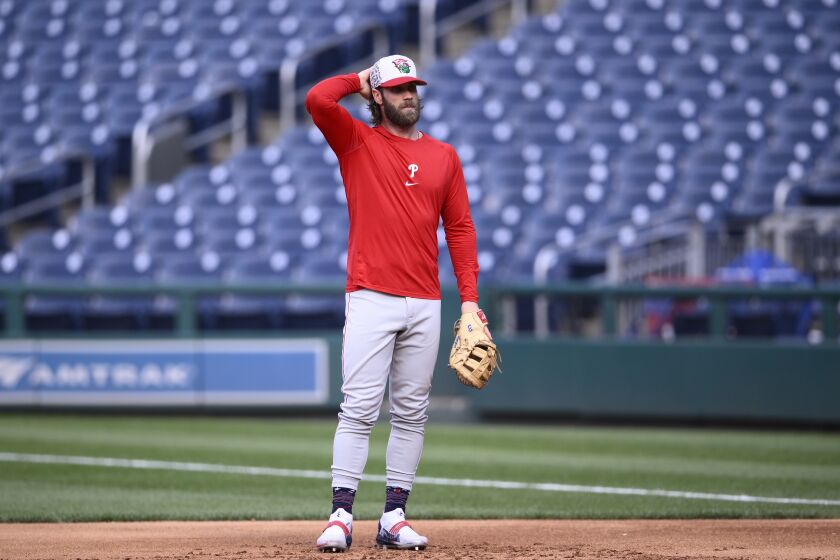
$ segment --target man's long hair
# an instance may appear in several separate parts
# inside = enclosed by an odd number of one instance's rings
[[[368,101],[368,108],[371,115],[370,120],[370,124],[373,126],[379,126],[382,121],[383,112],[381,107],[377,104],[372,94],[371,95]],[[376,88],[382,95],[382,88]]]

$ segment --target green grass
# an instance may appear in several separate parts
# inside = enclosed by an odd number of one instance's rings
[[[475,425],[429,424],[419,476],[610,486],[840,500],[840,438],[837,434],[721,430]],[[329,510],[330,490],[327,480],[0,462],[0,521],[150,520],[155,519],[322,519]],[[330,464],[335,420],[306,420],[22,415],[0,415],[0,452],[147,459],[328,471]],[[518,517],[535,518],[794,517],[840,517],[839,506],[794,505],[513,490],[472,489],[417,484],[408,505],[412,517],[439,518]],[[372,519],[381,511],[384,490],[381,483],[362,482],[354,511],[358,519]],[[382,423],[374,430],[366,473],[383,475],[388,426]]]

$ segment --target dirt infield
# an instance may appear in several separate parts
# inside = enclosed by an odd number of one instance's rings
[[[422,552],[381,551],[372,547],[376,522],[360,521],[354,526],[354,544],[349,553],[337,557],[343,560],[378,560],[389,556],[403,558],[414,555],[427,559],[546,559],[563,558],[586,559],[655,559],[668,558],[691,559],[840,559],[840,520],[745,520],[588,521],[522,520],[455,521],[416,521],[415,527],[430,537],[430,548]],[[205,558],[270,559],[328,558],[314,550],[314,542],[323,522],[253,522],[157,522],[135,523],[23,524],[0,524],[0,559],[140,560],[197,559]]]

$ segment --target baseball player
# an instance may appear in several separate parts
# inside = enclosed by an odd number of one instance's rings
[[[478,311],[476,238],[460,161],[453,147],[430,137],[417,128],[422,106],[416,87],[426,83],[418,78],[414,62],[404,55],[382,57],[369,70],[325,79],[309,90],[305,106],[338,158],[346,192],[350,219],[342,370],[344,395],[334,440],[332,472],[333,505],[328,525],[315,543],[320,551],[345,552],[351,544],[353,502],[368,456],[369,437],[389,385],[391,432],[386,453],[386,500],[376,539],[379,548],[425,550],[428,538],[417,533],[405,519],[406,506],[422,451],[432,377],[438,350],[440,330],[440,295],[436,230],[442,218],[464,312]],[[356,92],[368,101],[373,127],[355,119],[338,102]]]

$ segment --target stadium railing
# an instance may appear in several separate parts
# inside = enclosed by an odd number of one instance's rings
[[[247,95],[243,88],[236,86],[217,86],[200,97],[172,105],[156,115],[142,119],[135,124],[132,135],[132,183],[137,189],[149,183],[149,163],[156,140],[156,130],[160,130],[167,124],[186,119],[191,111],[208,104],[220,102],[225,99],[230,99],[231,112],[230,118],[210,125],[186,138],[184,144],[184,151],[191,151],[207,146],[229,134],[233,153],[247,148]]]
[[[492,289],[491,303],[502,306],[500,316],[510,324],[514,311],[512,306],[504,306],[504,301],[519,296],[536,297],[534,334],[539,338],[547,338],[550,334],[547,315],[549,299],[566,300],[589,298],[596,302],[599,316],[601,337],[615,337],[620,335],[618,328],[619,302],[623,300],[697,300],[702,299],[708,302],[709,316],[707,331],[708,337],[719,340],[726,340],[729,309],[729,303],[753,299],[777,301],[817,301],[820,305],[820,318],[822,341],[831,344],[838,344],[838,303],[840,299],[840,287],[814,287],[678,286],[647,286],[639,285],[597,286],[571,283],[554,285],[497,286]]]
[[[78,161],[81,165],[81,179],[78,183],[62,187],[51,193],[13,207],[0,214],[0,229],[4,227],[39,214],[75,200],[81,200],[82,208],[92,208],[95,203],[96,179],[95,160],[88,154],[63,151],[55,153],[55,157],[46,161],[42,158],[35,159],[18,165],[10,169],[3,175],[2,179],[11,182],[20,179],[25,179],[29,174],[37,172],[50,165],[63,165]]]
[[[516,309],[511,303],[518,297],[533,298],[535,302],[535,326],[531,334],[541,340],[558,334],[548,329],[548,301],[570,301],[587,299],[595,302],[600,325],[597,337],[610,339],[622,336],[618,328],[619,302],[630,300],[703,300],[708,302],[709,316],[707,336],[717,341],[726,340],[729,305],[734,302],[755,299],[786,302],[818,302],[822,344],[839,345],[838,306],[840,302],[840,287],[670,286],[621,285],[617,286],[565,283],[553,285],[497,285],[482,289],[481,303],[505,335],[517,335],[514,330]],[[230,294],[245,295],[335,295],[344,293],[344,285],[311,283],[278,285],[252,284],[225,285],[221,284],[186,284],[165,286],[145,284],[129,285],[30,285],[14,283],[1,286],[0,290],[5,306],[5,327],[2,334],[3,338],[20,338],[28,335],[25,325],[25,297],[30,296],[171,296],[177,303],[174,335],[188,339],[199,335],[197,304],[201,296]],[[448,324],[452,311],[457,306],[447,305],[444,309],[443,324]],[[445,289],[443,298],[457,300],[455,293]],[[280,335],[284,331],[271,331]]]

